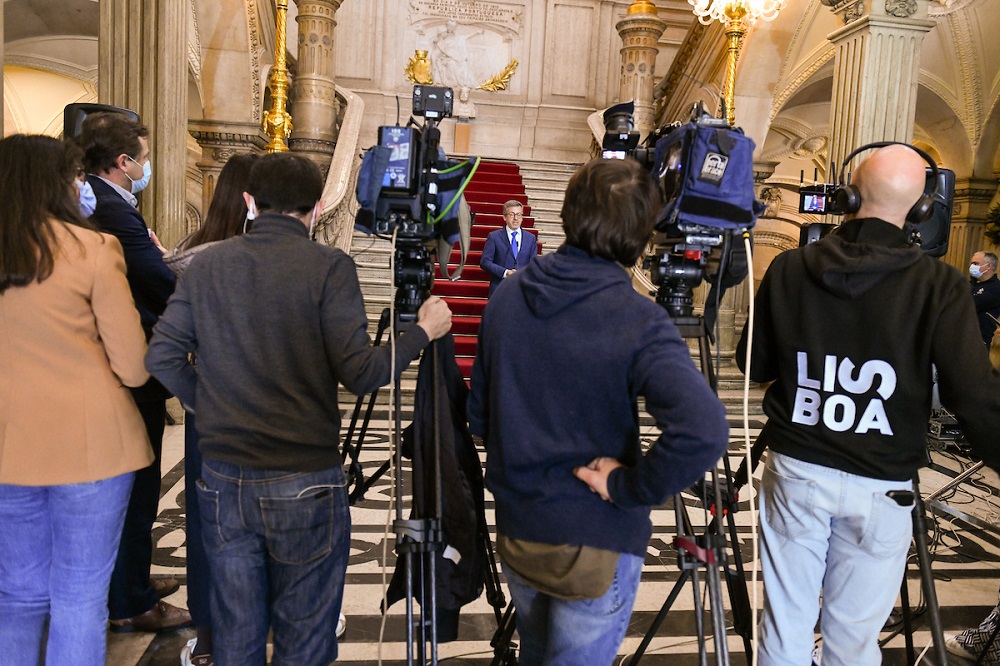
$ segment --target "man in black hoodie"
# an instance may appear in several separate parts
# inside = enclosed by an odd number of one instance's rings
[[[882,663],[877,638],[900,588],[912,532],[913,478],[926,461],[926,429],[931,403],[931,364],[936,365],[942,403],[955,413],[973,448],[994,468],[1000,461],[995,435],[1000,428],[1000,375],[990,369],[965,281],[958,271],[923,254],[902,230],[911,206],[922,196],[926,167],[917,152],[904,145],[892,145],[876,151],[854,171],[862,205],[834,234],[805,247],[777,256],[758,290],[750,375],[755,382],[773,382],[763,399],[768,421],[759,437],[770,450],[762,480],[760,508],[765,604],[760,629],[760,665],[809,664],[822,592],[823,664],[859,666]],[[736,353],[742,365],[749,336],[745,329]]]

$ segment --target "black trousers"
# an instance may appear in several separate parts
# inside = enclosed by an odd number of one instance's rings
[[[153,544],[151,530],[158,512],[161,481],[161,456],[166,413],[165,400],[154,400],[137,402],[155,457],[153,463],[146,468],[137,471],[125,518],[121,540],[109,590],[109,607],[110,619],[115,620],[130,618],[150,610],[160,600],[150,583],[150,574]]]

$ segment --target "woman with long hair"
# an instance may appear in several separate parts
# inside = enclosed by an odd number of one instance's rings
[[[209,588],[210,574],[203,540],[195,481],[201,477],[201,460],[194,414],[188,413],[185,419],[185,483],[188,605],[198,634],[186,644],[181,653],[181,666],[212,666],[212,638],[209,602]],[[180,276],[194,257],[206,247],[246,232],[252,222],[253,212],[248,210],[242,195],[249,182],[250,170],[260,155],[254,154],[244,154],[231,157],[221,170],[211,202],[201,227],[178,244],[177,248],[164,260]]]
[[[0,637],[5,663],[39,664],[44,653],[45,663],[101,666],[105,664],[108,590],[135,470],[147,467],[154,459],[143,422],[127,386],[140,386],[149,378],[143,366],[146,341],[127,283],[122,248],[114,237],[97,232],[80,214],[80,150],[50,137],[15,135],[0,141],[0,271],[0,544]]]

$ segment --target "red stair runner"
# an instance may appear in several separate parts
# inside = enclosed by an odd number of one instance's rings
[[[521,227],[533,230],[534,222],[518,166],[510,163],[482,161],[465,192],[465,197],[475,217],[465,267],[459,279],[453,282],[443,279],[439,269],[436,270],[432,293],[445,299],[453,313],[452,330],[455,340],[457,362],[465,378],[469,379],[476,351],[477,339],[482,313],[486,305],[489,288],[489,274],[478,266],[486,238],[490,232],[504,225],[502,215],[504,202],[515,199],[522,203],[524,216]],[[461,262],[461,252],[456,248],[447,260],[451,271]]]

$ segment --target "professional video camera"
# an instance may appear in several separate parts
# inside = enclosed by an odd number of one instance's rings
[[[908,215],[906,229],[911,241],[931,257],[940,257],[947,254],[955,186],[955,175],[953,171],[938,166],[929,155],[909,144],[905,143],[927,161],[925,187],[919,214]],[[849,209],[857,197],[846,196],[852,187],[850,175],[846,172],[852,159],[863,151],[895,144],[891,141],[867,144],[851,152],[842,164],[839,177],[834,162],[830,166],[830,183],[818,183],[818,170],[814,170],[813,185],[805,185],[804,171],[800,172],[799,203],[799,212],[820,215],[842,215],[857,211]],[[824,223],[804,224],[800,234],[800,246],[813,242],[836,227],[832,224]]]
[[[366,151],[358,177],[357,198],[361,207],[356,215],[355,227],[363,233],[396,238],[394,284],[398,289],[394,300],[400,320],[413,321],[420,306],[429,295],[433,280],[433,262],[431,251],[436,240],[443,242],[442,248],[456,244],[462,236],[459,215],[461,195],[478,165],[478,157],[461,162],[448,160],[440,146],[439,121],[451,116],[454,96],[452,88],[414,85],[411,113],[426,120],[421,127],[412,116],[407,125],[383,126],[378,129],[378,144]]]
[[[746,275],[746,257],[742,246],[732,240],[752,228],[763,207],[754,197],[753,160],[754,142],[738,128],[731,128],[724,120],[713,118],[699,102],[693,108],[688,122],[667,127],[650,136],[656,147],[652,156],[633,148],[636,159],[648,165],[654,178],[658,180],[666,202],[657,220],[649,264],[652,282],[659,287],[655,298],[676,320],[693,318],[693,289],[706,279],[713,283],[713,293],[706,304],[705,321],[709,332],[714,322],[718,302],[724,289],[739,283]],[[614,107],[605,114],[606,128],[605,145],[616,145],[613,130],[622,138],[620,129],[632,125],[622,120],[620,107]],[[712,259],[715,248],[721,249],[718,258]]]

